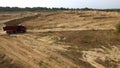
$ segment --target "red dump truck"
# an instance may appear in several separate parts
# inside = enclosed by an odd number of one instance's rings
[[[8,25],[2,28],[4,29],[2,30],[6,31],[7,34],[12,34],[21,33],[25,33],[26,31],[26,27],[22,25],[12,26],[8,26]]]

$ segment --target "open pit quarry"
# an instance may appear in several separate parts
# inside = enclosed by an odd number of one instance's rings
[[[0,12],[0,29],[1,27],[0,34],[0,68],[120,68],[120,33],[116,32],[115,26],[120,20],[120,12],[115,12],[95,11],[58,11],[54,12]],[[17,24],[21,24],[27,27],[27,33],[15,34],[13,34],[7,35],[5,31],[1,29],[6,25],[19,25]]]

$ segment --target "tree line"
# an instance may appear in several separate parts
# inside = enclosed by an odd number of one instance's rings
[[[58,8],[52,7],[54,8],[41,7],[31,7],[33,8],[27,7],[23,8],[17,7],[0,7],[0,11],[52,11],[65,10],[91,10],[104,11],[120,11],[120,9],[95,9],[84,7],[86,8],[63,8],[65,7]]]
[[[17,7],[0,7],[0,11],[51,11],[64,10],[74,10],[74,8],[69,9],[71,8],[66,8],[60,7],[62,8],[58,8],[52,7],[54,8],[41,7],[31,7],[33,8],[27,7],[23,8]]]

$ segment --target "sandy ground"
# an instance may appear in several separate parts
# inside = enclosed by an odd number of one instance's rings
[[[68,60],[69,59],[64,58],[55,52],[56,50],[60,50],[64,51],[64,48],[60,47],[57,45],[49,45],[48,43],[44,42],[43,42],[40,40],[39,39],[37,40],[35,36],[28,34],[23,35],[25,34],[21,35],[16,35],[10,36],[8,39],[8,36],[2,36],[0,39],[1,39],[1,43],[2,43],[0,47],[3,49],[7,56],[8,54],[9,56],[10,57],[15,58],[11,60],[17,60],[23,62],[23,64],[24,64],[31,67],[32,68],[46,68],[44,67],[51,68],[61,68],[72,67],[76,67],[78,66],[74,64]],[[11,63],[13,62],[14,64],[14,61],[11,61]],[[10,43],[13,42],[12,44]]]
[[[0,20],[1,18],[0,24],[1,22],[0,28],[1,26],[0,35],[0,68],[120,68],[120,42],[119,44],[120,38],[120,34],[114,31],[115,30],[115,26],[120,20],[120,13],[118,12],[113,12],[93,11],[64,11],[60,12],[18,12],[14,13],[6,12],[0,13]],[[26,26],[27,28],[27,33],[23,34],[18,34],[8,35],[2,30],[3,24],[11,25],[22,24]]]

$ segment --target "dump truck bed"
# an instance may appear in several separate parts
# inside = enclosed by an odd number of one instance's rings
[[[21,25],[19,26],[20,25],[16,26],[7,26],[3,27],[3,30],[6,31],[7,34],[12,34],[21,33],[25,33],[26,31],[26,27]]]
[[[20,27],[18,26],[5,26],[7,27],[3,27],[4,32],[5,31],[12,30],[16,30]]]

